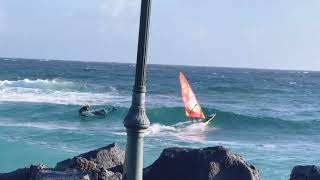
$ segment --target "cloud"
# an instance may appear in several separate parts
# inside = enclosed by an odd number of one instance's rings
[[[102,13],[108,16],[119,20],[120,19],[134,19],[138,16],[140,8],[140,1],[138,0],[102,0],[102,4],[101,7]]]

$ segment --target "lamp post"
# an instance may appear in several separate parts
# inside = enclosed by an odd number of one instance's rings
[[[151,0],[142,0],[141,3],[140,24],[139,31],[139,36],[137,56],[136,70],[135,79],[135,84],[133,89],[132,104],[127,115],[124,120],[124,126],[126,127],[127,135],[127,141],[125,157],[125,161],[123,177],[124,180],[142,180],[143,176],[142,172],[143,168],[143,143],[144,133],[146,129],[150,126],[150,122],[145,112],[146,76],[147,47],[148,47],[149,18],[150,14],[151,7]]]

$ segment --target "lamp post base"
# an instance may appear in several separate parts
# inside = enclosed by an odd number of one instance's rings
[[[123,180],[142,180],[143,178],[143,150],[144,134],[145,130],[143,130],[131,129],[127,128],[127,141],[126,150],[125,163],[123,176]]]

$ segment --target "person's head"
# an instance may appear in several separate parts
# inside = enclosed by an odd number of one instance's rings
[[[85,104],[83,107],[87,110],[91,107],[90,106],[89,104]]]

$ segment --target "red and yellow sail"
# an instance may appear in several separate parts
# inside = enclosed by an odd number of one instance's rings
[[[205,118],[205,116],[199,103],[192,89],[185,76],[180,71],[180,75],[179,76],[181,88],[182,96],[185,107],[187,117],[192,118]]]

